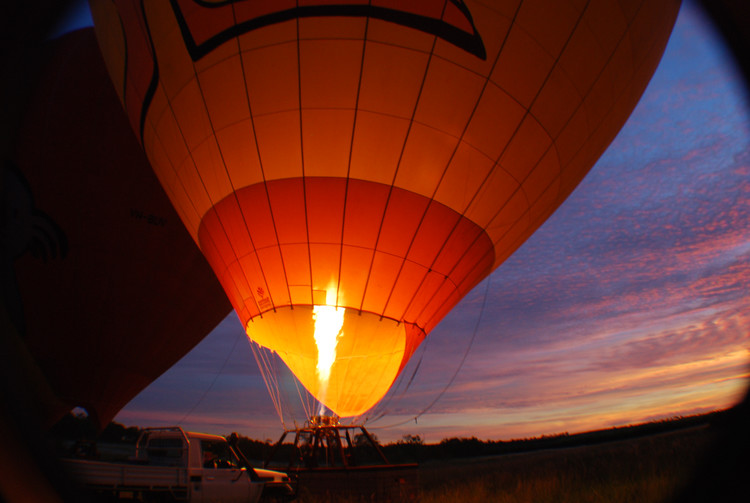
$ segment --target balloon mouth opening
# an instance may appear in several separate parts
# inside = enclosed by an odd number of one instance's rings
[[[316,305],[279,307],[247,322],[246,331],[250,340],[274,353],[282,360],[299,382],[318,402],[308,415],[347,417],[358,416],[370,409],[383,397],[400,372],[404,361],[411,353],[412,325],[352,308],[322,304]]]

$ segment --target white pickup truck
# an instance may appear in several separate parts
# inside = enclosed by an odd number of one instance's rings
[[[295,498],[295,488],[289,476],[281,472],[253,468],[241,453],[232,448],[224,437],[184,431],[178,427],[144,429],[136,445],[135,455],[127,463],[118,463],[85,459],[65,459],[63,463],[70,476],[83,486],[84,490],[101,497],[142,501],[180,501],[195,503],[255,503],[261,499],[273,501],[289,501]]]

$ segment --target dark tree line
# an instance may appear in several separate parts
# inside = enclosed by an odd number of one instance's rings
[[[655,434],[694,426],[705,425],[721,428],[725,421],[726,411],[697,416],[682,417],[636,425],[576,434],[563,433],[554,435],[504,441],[482,440],[475,437],[465,438],[446,438],[435,444],[426,444],[419,435],[404,435],[401,440],[379,446],[391,463],[403,463],[420,462],[432,459],[446,459],[498,455],[548,449],[589,445]],[[69,413],[51,429],[51,437],[61,449],[70,450],[83,443],[122,444],[135,444],[141,431],[139,427],[127,427],[114,421],[99,433],[86,415]],[[259,462],[265,461],[275,449],[274,460],[284,463],[294,457],[294,446],[289,442],[276,447],[273,442],[257,440],[239,435],[238,441],[240,449],[247,458]],[[355,452],[360,459],[368,460],[374,459],[373,448],[362,434],[353,438]]]

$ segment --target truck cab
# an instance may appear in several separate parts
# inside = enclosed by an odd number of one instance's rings
[[[184,431],[180,428],[154,428],[144,430],[136,446],[135,461],[145,460],[149,465],[174,466],[188,466],[188,481],[193,501],[204,503],[223,502],[257,501],[262,496],[266,499],[291,500],[295,493],[289,476],[278,471],[254,469],[242,454],[234,450],[223,436]]]

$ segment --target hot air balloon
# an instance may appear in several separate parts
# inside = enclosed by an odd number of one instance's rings
[[[154,170],[187,229],[212,266],[251,341],[278,354],[311,394],[340,417],[359,415],[373,406],[388,390],[418,346],[458,301],[520,246],[569,195],[618,132],[643,92],[662,54],[679,7],[679,1],[427,0],[418,2],[372,1],[140,1],[90,2],[99,43],[117,92]]]
[[[1,168],[6,193],[4,214],[11,216],[2,230],[3,243],[10,246],[12,255],[3,257],[5,316],[1,330],[14,350],[3,366],[9,402],[41,427],[50,426],[75,407],[84,407],[97,427],[105,427],[121,408],[189,351],[232,310],[216,278],[177,216],[141,150],[111,84],[91,27],[48,42],[40,57],[33,61],[38,78],[19,127],[12,161]]]

